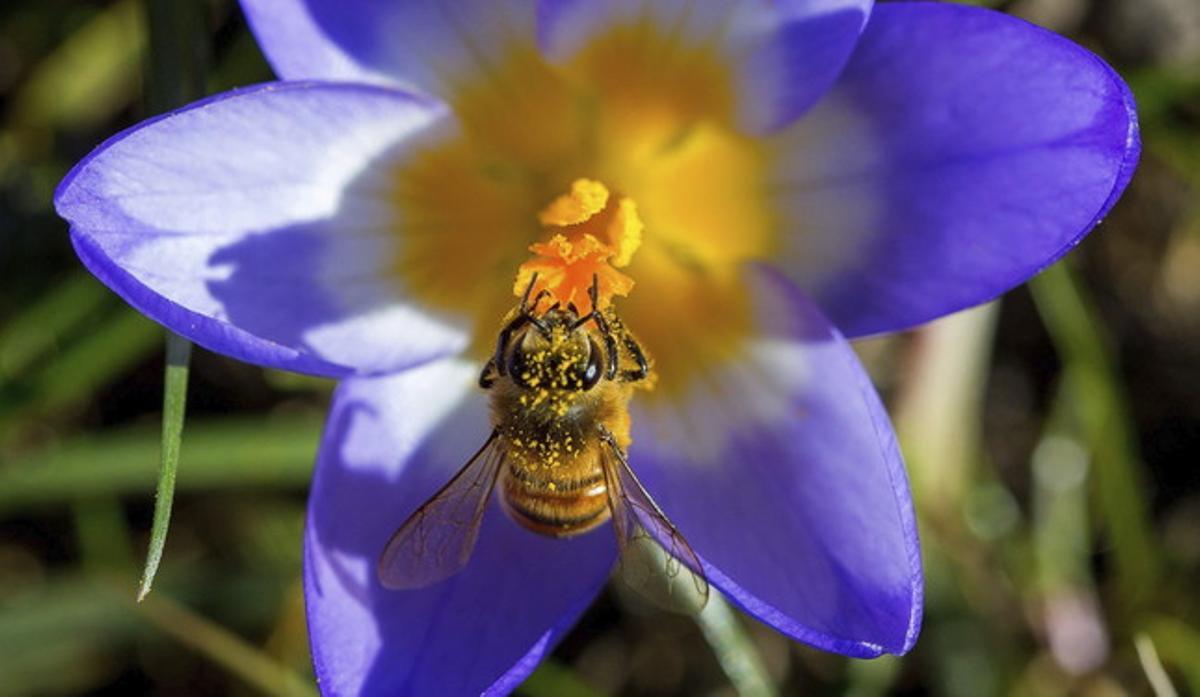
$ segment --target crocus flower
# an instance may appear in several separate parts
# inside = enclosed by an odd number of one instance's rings
[[[630,256],[613,246],[602,259],[634,284],[612,303],[655,361],[656,385],[633,398],[630,463],[701,558],[708,581],[741,609],[796,640],[855,657],[906,652],[917,638],[922,602],[920,557],[908,485],[888,418],[846,339],[899,330],[993,298],[1063,255],[1106,214],[1132,175],[1139,149],[1133,101],[1121,79],[1095,55],[1049,32],[992,11],[948,4],[859,0],[714,1],[584,0],[242,0],[253,30],[282,81],[223,94],[136,126],[103,144],[72,171],[57,192],[56,205],[87,268],[139,310],[204,347],[262,365],[341,378],[317,461],[305,540],[307,609],[317,676],[326,694],[503,694],[528,675],[593,599],[613,567],[616,545],[602,529],[567,541],[539,537],[511,523],[494,504],[487,512],[474,556],[461,574],[421,591],[386,591],[373,569],[388,535],[456,471],[488,435],[487,402],[475,383],[524,263],[555,265],[568,254],[543,219],[574,215],[551,207],[583,179],[636,208],[640,249]]]

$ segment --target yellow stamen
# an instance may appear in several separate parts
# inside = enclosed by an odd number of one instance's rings
[[[636,205],[631,199],[613,197],[604,185],[593,180],[579,179],[574,182],[569,192],[557,198],[538,215],[551,234],[547,241],[536,243],[529,248],[536,256],[520,266],[514,286],[514,294],[522,296],[536,272],[537,280],[534,295],[546,289],[555,301],[565,305],[573,303],[582,315],[591,312],[590,289],[595,279],[599,309],[606,309],[614,296],[627,296],[633,286],[633,280],[613,267],[626,267],[641,243],[643,227]]]

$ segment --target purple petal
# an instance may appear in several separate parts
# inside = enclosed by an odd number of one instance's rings
[[[442,583],[417,591],[385,591],[375,579],[375,565],[389,535],[454,473],[486,439],[489,429],[486,397],[474,385],[479,366],[456,361],[439,361],[387,378],[345,380],[336,393],[312,487],[306,545],[305,586],[310,634],[317,676],[326,695],[504,694],[516,687],[530,673],[580,615],[606,581],[615,558],[615,545],[607,528],[567,541],[550,539],[525,531],[505,517],[494,502],[486,515],[474,555],[464,571]]]
[[[809,291],[844,333],[856,336],[901,329],[990,299],[1029,278],[1073,247],[1108,211],[1130,179],[1140,151],[1133,98],[1124,82],[1098,57],[1057,35],[997,12],[951,4],[908,2],[879,5],[841,78],[826,99],[780,136],[774,146],[782,154],[774,188],[780,192],[780,205],[796,228],[779,260],[792,278]]]
[[[590,0],[541,0],[538,11],[538,37],[544,52],[554,61],[565,62],[593,40],[618,27],[646,23],[660,28],[663,39],[714,48],[734,71],[733,86],[737,93],[739,116],[748,129],[759,131],[774,129],[789,123],[816,102],[834,81],[850,55],[871,10],[873,0],[787,0],[783,2],[715,2],[624,0],[597,2]],[[653,56],[668,52],[660,47]]]
[[[439,106],[384,88],[310,83],[276,83],[221,95],[139,125],[105,142],[69,174],[56,193],[56,210],[71,223],[72,238],[83,262],[102,280],[143,313],[209,349],[252,362],[319,374],[384,371],[410,365],[461,349],[467,338],[450,320],[431,316],[405,298],[395,273],[396,212],[388,194],[387,181],[416,136],[425,133],[443,112]]]
[[[399,0],[384,2],[377,0],[242,0],[242,5],[253,32],[278,76],[284,79],[324,79],[387,84],[422,93],[445,96],[446,79],[482,71],[493,56],[516,43],[530,48],[534,42],[534,0]]]
[[[778,273],[761,269],[750,275],[759,335],[739,358],[699,380],[686,405],[673,410],[650,402],[636,405],[630,462],[661,507],[702,558],[710,581],[743,609],[790,636],[823,649],[861,657],[908,651],[918,634],[922,603],[922,577],[917,533],[903,464],[886,412],[852,350],[812,303]]]

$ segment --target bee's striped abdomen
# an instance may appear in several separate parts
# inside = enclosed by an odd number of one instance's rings
[[[577,535],[588,531],[608,520],[610,513],[605,477],[598,461],[590,457],[580,457],[573,463],[535,472],[510,460],[502,473],[501,498],[509,515],[517,522],[533,532],[559,538]]]

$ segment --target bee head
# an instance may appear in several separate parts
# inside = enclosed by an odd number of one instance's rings
[[[552,310],[545,313],[537,323],[529,325],[513,339],[508,359],[508,373],[516,384],[524,388],[587,391],[598,384],[604,372],[605,355],[603,349],[587,329],[574,326],[577,318],[571,311]]]

